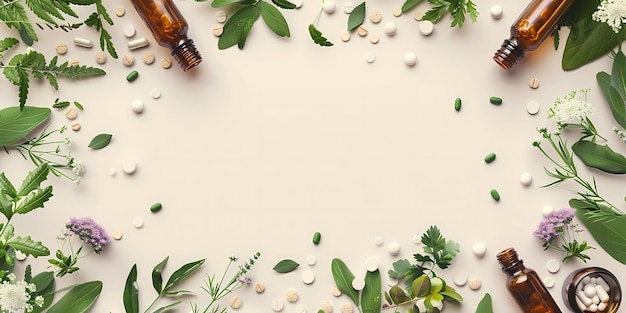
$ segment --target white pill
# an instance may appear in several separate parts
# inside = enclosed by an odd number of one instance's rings
[[[370,272],[374,272],[377,270],[378,270],[379,265],[377,260],[373,258],[370,258],[366,260],[366,270]]]
[[[384,31],[388,36],[392,36],[396,34],[397,30],[397,26],[395,23],[391,22],[387,22],[384,26]]]
[[[18,261],[22,261],[26,259],[27,255],[26,254],[19,250],[18,249],[15,253],[15,257]]]
[[[559,271],[560,267],[560,262],[554,259],[551,259],[547,261],[546,266],[547,270],[551,273],[555,273]]]
[[[111,176],[116,176],[117,172],[118,171],[114,168],[109,168],[108,173]]]
[[[372,53],[368,53],[367,55],[366,53],[365,59],[367,63],[373,63],[375,60],[375,55]]]
[[[467,276],[459,273],[458,273],[454,275],[453,280],[454,284],[457,286],[461,287],[465,285],[466,284],[468,280]]]
[[[287,291],[285,295],[287,301],[291,303],[293,303],[297,301],[299,297],[299,293],[295,289],[291,289]]]
[[[416,244],[420,244],[421,242],[421,236],[417,234],[416,234],[412,236],[412,242]]]
[[[130,38],[136,35],[136,30],[132,25],[128,25],[124,27],[123,32],[125,37]]]
[[[554,213],[554,208],[551,206],[547,205],[542,208],[542,214],[544,217],[548,217],[549,216],[553,213]]]
[[[394,242],[390,242],[387,247],[387,251],[393,256],[397,256],[399,254],[400,250],[400,245],[398,242],[392,241]]]
[[[598,296],[596,295],[595,294],[592,298],[592,304],[596,304],[596,305],[600,303],[600,300]]]
[[[137,38],[139,39],[132,40],[127,43],[128,48],[131,50],[132,50],[148,46],[149,43],[147,39],[145,38]]]
[[[575,297],[575,301],[577,305],[577,307],[581,310],[579,311],[584,312],[586,310],[587,306],[577,297]]]
[[[585,296],[589,298],[593,298],[596,294],[596,290],[595,285],[590,284],[583,286],[583,291]]]
[[[227,15],[225,11],[220,10],[216,12],[215,17],[217,22],[220,23],[225,23],[227,19]]]
[[[344,13],[348,14],[352,13],[353,9],[354,9],[354,5],[353,3],[348,1],[344,3],[343,8]]]
[[[336,297],[338,297],[342,295],[342,293],[336,286],[331,289],[331,294]]]
[[[417,57],[414,52],[409,52],[404,55],[404,63],[408,66],[415,66],[417,62]]]
[[[301,8],[303,4],[303,0],[293,0],[289,2],[293,3],[296,7],[297,8]]]
[[[587,311],[590,312],[596,312],[598,311],[597,304],[592,303],[592,304],[588,306]]]
[[[125,15],[125,9],[121,7],[119,7],[115,9],[115,12],[116,16],[121,17]]]
[[[152,98],[157,99],[161,97],[161,92],[159,88],[153,88],[152,90],[151,88],[150,94]]]
[[[520,183],[524,186],[530,186],[532,182],[533,179],[531,174],[527,172],[525,172],[520,175]]]
[[[477,256],[481,257],[484,256],[487,250],[487,248],[485,244],[481,242],[478,242],[473,245],[473,253]]]
[[[597,277],[596,282],[597,285],[602,286],[604,290],[608,293],[610,291],[610,287],[606,281],[601,277]]]
[[[143,112],[144,110],[144,104],[142,100],[136,99],[131,102],[131,108],[134,113],[139,114]]]
[[[121,231],[117,230],[112,232],[112,238],[116,240],[121,240],[123,237],[123,235]]]
[[[89,48],[90,48],[94,45],[93,44],[91,40],[77,37],[75,37],[73,41],[75,45],[82,47]]]
[[[129,160],[130,161],[126,161],[123,166],[123,171],[127,174],[133,174],[136,170],[137,165],[135,161]]]
[[[343,303],[341,307],[341,312],[344,313],[353,313],[354,309],[353,305],[350,303]]]
[[[378,35],[374,34],[372,34],[369,39],[370,43],[375,44],[377,44],[379,42],[380,38]]]
[[[271,304],[272,310],[276,312],[278,312],[282,311],[284,306],[283,302],[279,299],[274,299]]]
[[[328,14],[331,14],[335,12],[336,6],[335,2],[331,0],[325,0],[323,4],[323,11]]]
[[[382,237],[378,236],[374,238],[374,244],[377,246],[381,246],[384,242]]]
[[[346,31],[342,32],[342,33],[340,37],[343,42],[346,42],[350,40],[351,36],[349,32]]]
[[[308,285],[313,283],[315,279],[315,276],[313,272],[309,270],[307,270],[303,272],[301,276],[303,282]]]
[[[365,286],[365,281],[364,279],[360,277],[357,277],[353,279],[351,285],[352,283],[352,287],[357,290],[362,290]]]
[[[503,12],[503,8],[499,5],[493,5],[490,10],[491,15],[494,19],[498,19],[501,17],[502,17]]]
[[[582,290],[580,290],[576,293],[576,297],[586,306],[588,306],[592,304],[592,302],[590,298],[588,298]]]
[[[313,255],[307,257],[307,264],[311,266],[315,265],[316,263],[316,259]]]
[[[469,288],[473,290],[478,290],[481,286],[481,280],[477,277],[473,277],[469,279],[468,284]]]
[[[132,222],[134,227],[139,228],[143,227],[144,223],[142,218],[140,217],[135,217]]]
[[[528,113],[532,115],[536,115],[540,110],[540,105],[538,102],[534,101],[529,101],[526,106],[526,109]]]
[[[548,288],[550,288],[554,287],[555,283],[555,280],[551,277],[547,277],[543,279],[543,281],[544,285]]]
[[[608,302],[601,302],[601,303],[597,305],[597,310],[601,312],[605,310],[608,306]]]
[[[322,303],[320,307],[323,312],[326,313],[331,313],[333,310],[332,304],[330,302],[326,301],[323,303]]]
[[[421,34],[426,36],[431,35],[434,30],[434,25],[431,21],[425,20],[423,21],[421,21],[419,26],[419,30]]]
[[[398,17],[402,15],[402,9],[399,7],[395,7],[394,9],[393,7],[392,14],[396,17]]]

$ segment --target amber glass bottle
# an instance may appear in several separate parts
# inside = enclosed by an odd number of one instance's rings
[[[573,2],[573,0],[532,0],[529,4],[510,28],[510,38],[505,40],[501,47],[495,54],[493,58],[500,66],[507,70],[511,68],[524,57],[526,51],[532,51],[539,47],[543,41],[551,35],[556,30],[559,21],[569,7]]]
[[[507,287],[524,313],[561,313],[560,309],[534,270],[527,268],[523,265],[523,260],[519,259],[516,251],[511,247],[497,254],[497,259],[502,266],[502,270],[507,274]]]
[[[202,60],[201,56],[194,45],[193,41],[187,37],[188,25],[186,21],[172,0],[130,0],[133,4],[137,11],[148,27],[159,44],[170,49],[171,53],[185,71],[197,66]]]

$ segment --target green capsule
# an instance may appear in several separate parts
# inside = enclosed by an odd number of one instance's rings
[[[157,202],[158,203],[153,204],[150,208],[150,211],[154,213],[160,211],[162,208],[162,204]]]
[[[128,74],[126,78],[127,81],[130,82],[131,82],[137,79],[139,74],[136,70],[134,70]]]
[[[489,153],[489,154],[485,156],[484,160],[486,163],[490,163],[494,161],[496,158],[496,154],[494,153]]]
[[[493,104],[498,105],[502,104],[502,99],[499,97],[490,97],[489,101]]]
[[[490,192],[492,197],[495,201],[499,201],[500,200],[500,196],[497,190],[493,189]]]
[[[321,233],[319,232],[315,232],[312,239],[313,244],[318,245],[320,243],[321,239]]]
[[[460,111],[462,102],[460,98],[456,98],[455,101],[454,107],[456,111]]]

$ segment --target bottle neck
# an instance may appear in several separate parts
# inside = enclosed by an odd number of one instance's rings
[[[196,66],[202,62],[202,58],[199,52],[196,48],[194,44],[192,39],[184,39],[179,42],[178,46],[172,49],[171,54],[177,61],[184,71],[186,71]]]
[[[525,269],[525,267],[523,264],[523,260],[520,260],[516,252],[513,248],[509,248],[497,254],[497,259],[502,266],[502,271],[512,275],[516,273]]]
[[[495,54],[493,58],[500,66],[506,70],[510,69],[524,57],[524,48],[520,46],[519,42],[513,38],[505,39],[499,50]]]

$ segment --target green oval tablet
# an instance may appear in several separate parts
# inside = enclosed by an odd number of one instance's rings
[[[492,189],[490,192],[492,197],[495,201],[499,201],[500,200],[500,196],[497,190],[496,189]]]
[[[321,239],[321,233],[319,232],[315,232],[312,239],[313,244],[318,245],[320,243]]]
[[[126,78],[127,81],[130,82],[131,82],[137,79],[139,74],[136,70],[134,70],[128,74]]]
[[[502,99],[499,97],[490,97],[490,100],[489,98],[490,103],[498,105],[502,104]]]
[[[455,104],[454,107],[456,111],[460,111],[461,107],[462,101],[460,98],[456,98],[455,100]]]
[[[485,156],[484,160],[486,163],[490,163],[494,161],[496,158],[496,154],[494,153],[489,153],[489,154]]]
[[[155,212],[157,212],[161,210],[162,208],[162,204],[157,202],[158,203],[153,204],[150,208],[150,211],[154,213]]]

